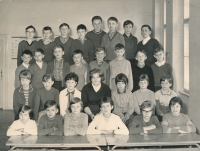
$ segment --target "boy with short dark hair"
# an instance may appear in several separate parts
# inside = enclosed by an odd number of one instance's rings
[[[123,34],[125,41],[126,58],[128,60],[131,62],[135,62],[135,54],[137,50],[137,45],[138,41],[136,37],[131,34],[131,32],[134,26],[133,22],[129,20],[126,20],[123,25],[124,29],[124,34]]]
[[[142,50],[138,50],[136,53],[136,57],[137,63],[138,64],[132,63],[131,62],[132,70],[134,85],[132,93],[133,92],[139,89],[140,89],[138,84],[140,80],[139,76],[140,77],[143,73],[144,74],[148,75],[149,80],[148,89],[149,89],[154,92],[155,91],[154,84],[154,77],[152,69],[147,64],[146,66],[145,61],[147,58],[146,51]]]
[[[42,83],[44,86],[44,87],[37,90],[37,92],[35,100],[35,109],[36,109],[35,113],[38,113],[35,116],[35,120],[39,119],[42,115],[46,114],[44,107],[45,102],[48,100],[52,100],[56,101],[57,105],[59,102],[59,91],[51,86],[54,84],[54,78],[52,74],[45,74],[42,79]]]
[[[59,90],[59,91],[63,90],[63,89],[65,85],[64,79],[65,77],[69,72],[70,68],[68,62],[65,62],[64,58],[63,60],[64,51],[63,47],[60,45],[56,45],[54,48],[54,53],[55,59],[48,63],[47,72],[48,73],[54,74],[53,75],[55,79],[53,87]]]
[[[36,92],[36,88],[35,88],[30,85],[31,81],[31,73],[30,71],[25,69],[20,72],[19,77],[21,84],[22,85],[14,90],[13,100],[13,104],[15,120],[18,119],[19,119],[18,111],[19,109],[22,105],[26,105],[30,106],[30,107],[34,112],[34,107]],[[35,112],[34,113],[35,115]]]
[[[70,31],[70,26],[66,23],[62,23],[59,27],[60,32],[61,34],[60,36],[55,38],[54,43],[55,41],[56,45],[59,45],[63,47],[64,54],[63,57],[64,61],[69,63],[70,65],[73,64],[73,61],[71,57],[71,52],[72,54],[73,50],[74,39],[70,37],[69,38],[69,34],[71,30]]]
[[[78,49],[82,51],[83,53],[83,59],[85,60],[81,61],[85,64],[84,62],[86,61],[89,65],[89,61],[90,62],[94,60],[94,53],[93,46],[91,41],[85,38],[85,36],[87,32],[86,26],[82,24],[81,24],[77,26],[77,33],[79,38],[74,40],[74,46],[73,50],[77,50]]]
[[[32,52],[29,50],[24,50],[22,53],[21,58],[23,61],[23,63],[16,68],[15,73],[15,88],[16,88],[20,87],[21,83],[20,82],[19,75],[21,71],[25,69],[29,69],[30,68],[30,64],[29,64],[32,58]]]
[[[88,68],[86,66],[82,64],[83,56],[84,55],[82,51],[80,50],[75,50],[73,53],[72,57],[74,61],[74,64],[70,66],[70,72],[73,72],[77,74],[78,75],[79,83],[78,81],[76,88],[77,86],[77,89],[81,91],[83,87],[83,86],[87,84],[88,74]]]
[[[95,69],[100,69],[104,74],[104,78],[105,78],[102,82],[108,85],[109,87],[110,83],[110,69],[109,64],[105,61],[104,60],[104,59],[106,55],[105,47],[100,47],[96,48],[96,54],[95,52],[96,58],[96,60],[89,63],[89,71],[94,69],[97,68]]]
[[[92,24],[94,28],[93,30],[88,32],[86,35],[86,39],[90,40],[92,42],[93,46],[93,50],[96,50],[96,48],[101,46],[101,44],[103,36],[107,33],[105,32],[101,29],[102,23],[102,18],[99,16],[94,16],[92,19]]]
[[[154,55],[154,50],[160,45],[158,41],[155,39],[150,37],[152,30],[150,26],[148,25],[143,25],[141,28],[141,34],[144,39],[138,43],[137,48],[137,50],[141,50],[141,49],[146,51],[147,58],[146,63],[146,64],[150,66],[152,63],[156,62],[156,60],[153,55]]]
[[[43,35],[43,39],[41,39],[38,41],[39,45],[39,49],[40,47],[43,51],[44,49],[44,51],[45,57],[44,55],[43,61],[47,62],[47,63],[51,61],[52,59],[53,61],[53,49],[56,44],[52,39],[52,31],[51,27],[47,26],[45,27],[44,27],[42,31]]]
[[[160,78],[163,76],[167,76],[171,77],[172,81],[173,81],[172,66],[170,64],[166,63],[165,62],[164,57],[165,53],[164,55],[164,49],[160,46],[161,47],[157,47],[154,51],[154,57],[155,57],[157,61],[151,65],[151,67],[153,71],[154,75],[155,91],[160,90],[158,89],[162,89],[161,88]],[[173,82],[172,84],[171,88],[173,88]]]
[[[108,29],[109,27],[109,32],[103,36],[102,42],[101,45],[103,47],[105,47],[107,56],[106,54],[105,60],[108,62],[116,58],[115,52],[114,54],[116,44],[120,43],[124,45],[125,45],[125,41],[123,35],[121,34],[116,30],[118,25],[118,21],[117,18],[113,17],[110,17],[107,21]]]
[[[41,117],[39,121],[38,130],[38,134],[39,136],[46,135],[55,135],[62,136],[63,134],[63,118],[62,116],[57,114],[59,110],[58,107],[57,103],[53,100],[49,100],[45,102],[44,107],[46,111],[46,114]]]
[[[35,53],[34,57],[36,61],[35,63],[30,66],[30,69],[29,69],[32,74],[32,86],[38,89],[43,87],[42,81],[42,77],[46,74],[47,68],[47,63],[43,61],[44,55],[44,51],[41,49],[39,48],[35,50],[34,55]]]
[[[35,40],[34,39],[35,34],[36,36],[36,31],[35,26],[34,28],[31,24],[30,26],[26,27],[25,31],[26,35],[26,40],[23,40],[19,43],[18,47],[17,62],[17,66],[21,65],[23,62],[22,57],[21,59],[22,53],[25,50],[30,50],[32,53],[33,54],[35,49],[39,48],[39,43]],[[33,58],[30,62],[30,64],[33,64],[35,61]]]

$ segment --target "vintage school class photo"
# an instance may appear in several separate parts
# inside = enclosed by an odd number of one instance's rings
[[[0,128],[0,151],[47,150],[70,150],[129,151],[133,150],[148,151],[160,150],[167,151],[200,151],[200,86],[200,72],[199,68],[200,60],[200,36],[199,32],[200,18],[200,0],[194,0],[58,0],[0,0]]]

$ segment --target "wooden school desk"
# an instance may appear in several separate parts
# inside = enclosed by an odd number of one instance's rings
[[[95,148],[99,150],[101,150],[102,149],[98,146],[107,146],[106,140],[104,135],[88,135],[86,136],[11,136],[8,140],[6,144],[8,146],[12,146],[11,151],[17,148],[59,148],[89,148],[93,149]]]
[[[119,151],[119,150],[115,148],[123,147],[127,147],[144,148],[148,146],[150,149],[146,149],[147,150],[150,151],[152,147],[150,146],[159,148],[159,150],[165,150],[174,147],[174,148],[178,146],[178,149],[170,149],[173,150],[179,150],[184,151],[182,150],[189,151],[187,150],[197,151],[199,150],[200,151],[200,145],[199,147],[200,140],[200,136],[195,133],[190,133],[192,134],[158,134],[154,135],[149,134],[141,135],[140,134],[136,135],[126,135],[128,136],[122,135],[105,135],[108,146],[114,146],[110,149],[112,150],[116,150],[115,149]],[[197,146],[197,148],[183,148],[191,145],[192,146]],[[140,149],[140,151],[146,150],[145,149]],[[122,150],[126,150],[125,148],[123,149],[119,149]],[[152,150],[157,150],[155,149],[157,148],[153,149]]]

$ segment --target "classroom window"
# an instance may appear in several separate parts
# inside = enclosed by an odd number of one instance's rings
[[[184,68],[183,66],[184,72],[184,90],[188,92],[189,92],[189,16],[190,18],[189,13],[189,0],[184,0],[184,66],[183,64]]]

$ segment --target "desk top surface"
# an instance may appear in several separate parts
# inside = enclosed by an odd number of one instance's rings
[[[105,135],[108,145],[125,145],[123,144],[130,145],[140,145],[144,146],[149,145],[184,145],[188,144],[192,145],[193,144],[200,143],[200,136],[195,133],[190,133],[192,134],[159,134],[153,135],[153,134],[135,135]]]

